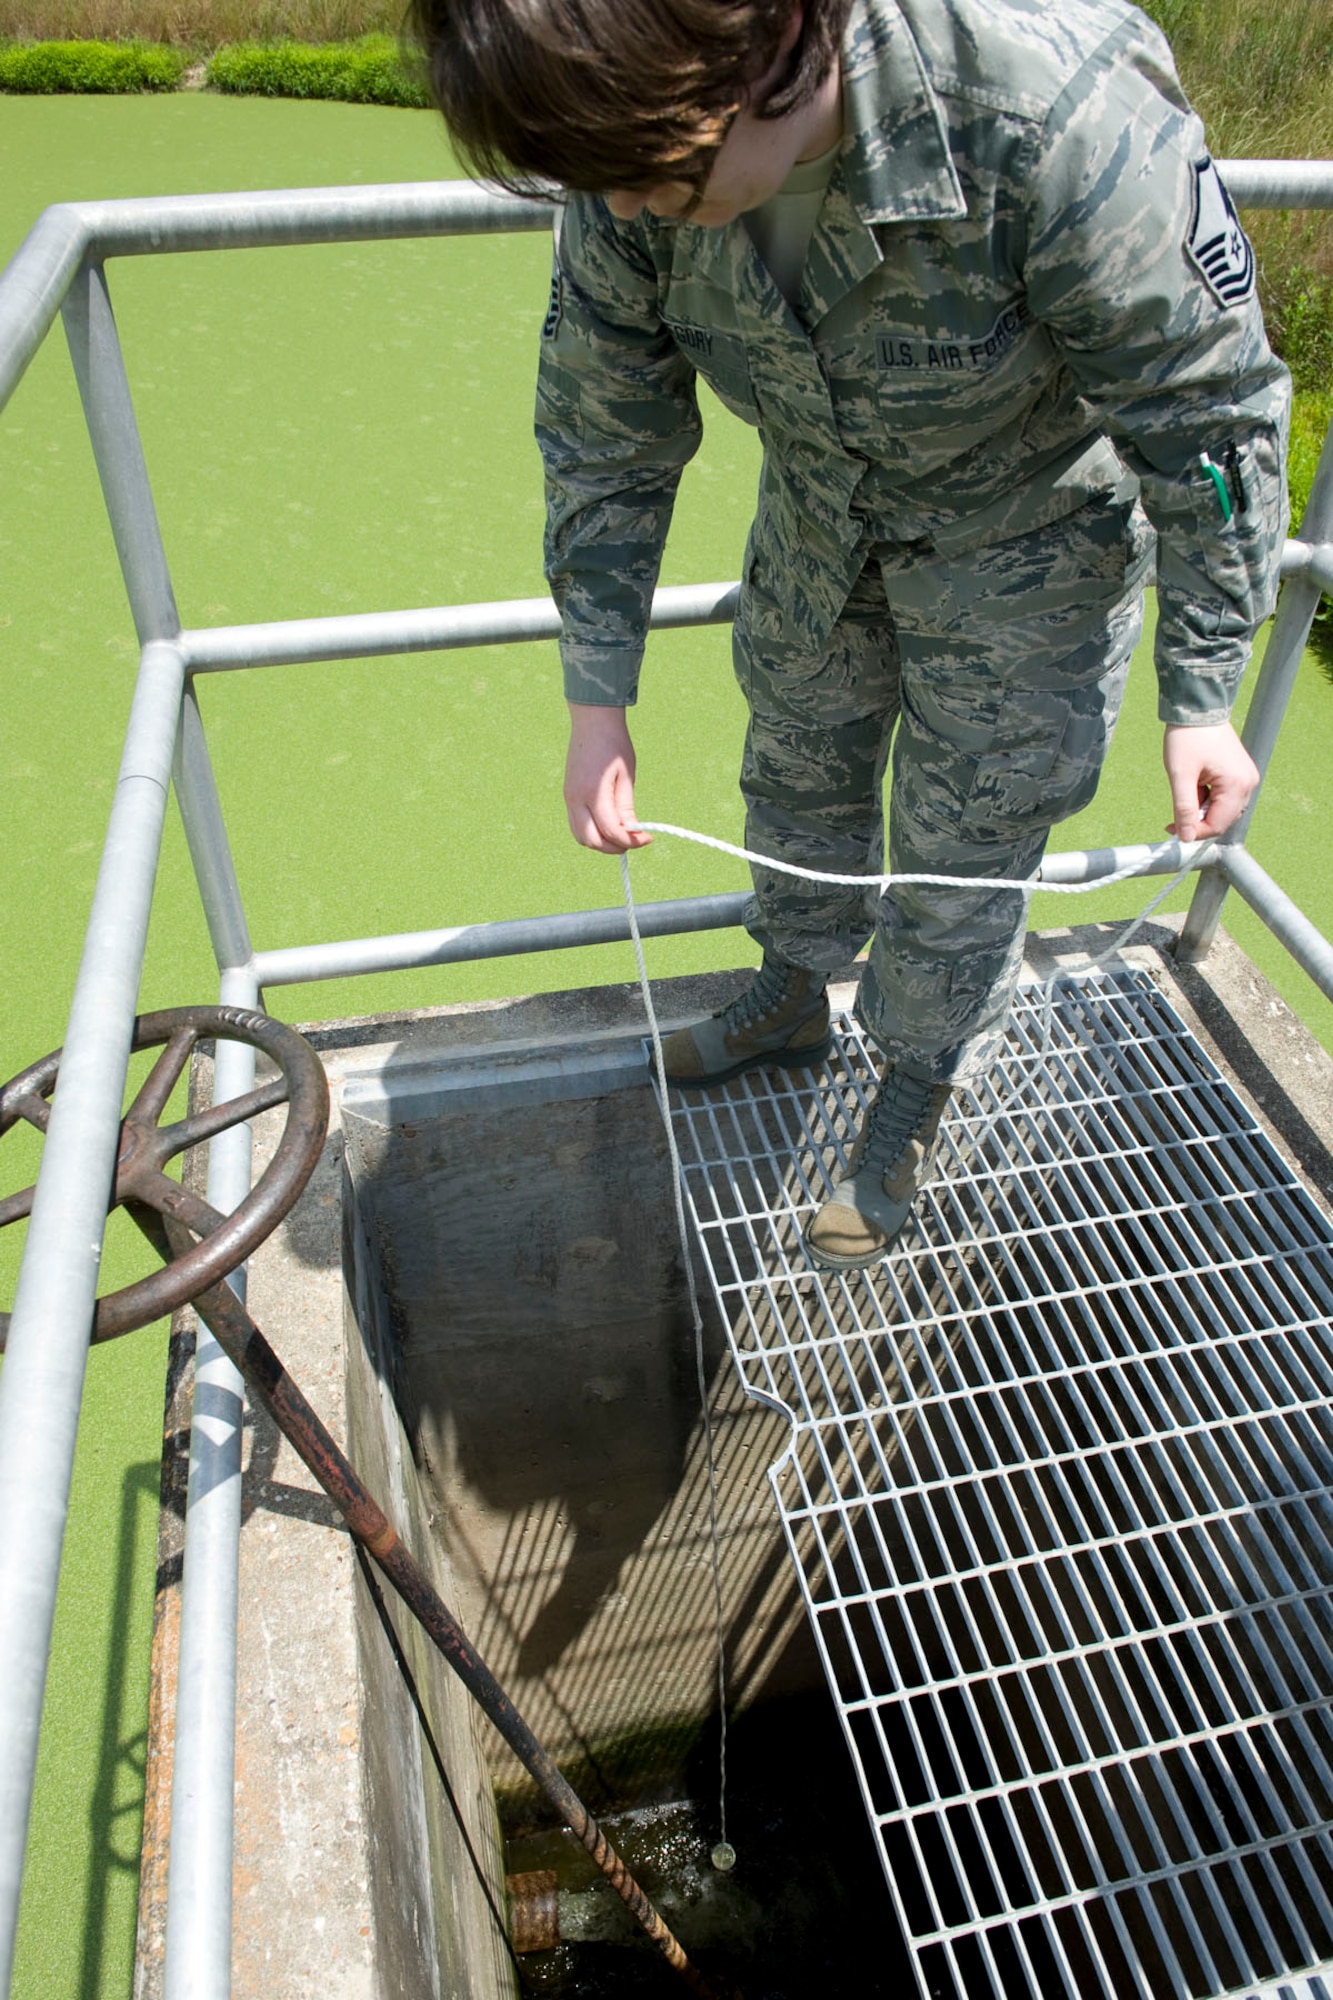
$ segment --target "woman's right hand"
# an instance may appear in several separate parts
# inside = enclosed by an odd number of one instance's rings
[[[623,708],[569,703],[571,732],[565,772],[564,795],[570,829],[577,842],[598,852],[618,854],[649,844],[652,836],[638,828],[634,807],[635,755]]]

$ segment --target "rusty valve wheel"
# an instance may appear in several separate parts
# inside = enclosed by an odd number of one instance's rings
[[[145,1014],[136,1021],[132,1049],[164,1048],[122,1120],[114,1186],[108,1209],[124,1205],[168,1260],[172,1258],[161,1217],[182,1223],[198,1241],[155,1274],[97,1300],[92,1340],[111,1339],[167,1314],[234,1271],[276,1227],[298,1199],[320,1155],[327,1126],[328,1094],[323,1068],[309,1044],[293,1030],[263,1014],[226,1006],[200,1006]],[[285,1101],[290,1109],[275,1155],[246,1199],[227,1217],[163,1172],[171,1158]],[[248,1093],[164,1126],[157,1121],[198,1042],[214,1038],[251,1044],[278,1065],[279,1076]],[[0,1135],[23,1119],[45,1132],[51,1115],[48,1100],[57,1086],[61,1052],[57,1049],[0,1087]],[[34,1188],[0,1199],[0,1227],[30,1214]],[[9,1315],[0,1315],[0,1346],[8,1332]]]

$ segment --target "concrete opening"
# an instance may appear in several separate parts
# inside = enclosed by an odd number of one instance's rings
[[[782,1370],[832,1393],[845,1375],[871,1436],[909,1402],[914,1408],[886,1504],[912,1509],[916,1449],[939,1432],[933,1402],[980,1393],[971,1378],[931,1385],[904,1356],[900,1387],[868,1360],[883,1302],[854,1284],[818,1323],[777,1296],[784,1285],[804,1298],[812,1281],[786,1256],[794,1201],[814,1184],[781,1091],[742,1094],[754,1131],[742,1148],[704,1106],[676,1108],[690,1198],[726,1315],[707,1320],[705,1375],[715,1425],[728,1692],[728,1834],[742,1858],[734,1876],[720,1878],[707,1865],[718,1832],[718,1726],[704,1438],[667,1153],[641,1047],[641,1001],[635,988],[585,991],[309,1030],[330,1075],[335,1117],[322,1168],[287,1224],[251,1267],[250,1306],[525,1714],[704,1969],[727,1970],[753,2000],[797,2000],[830,1986],[872,1997],[930,1990],[973,1996],[1071,1992],[1068,1967],[961,1964],[1009,1919],[997,1906],[945,1919],[959,1933],[960,1973],[934,1964],[917,1934],[953,1878],[940,1856],[901,1925],[882,1871],[898,1829],[927,1826],[931,1800],[885,1797],[876,1730],[898,1745],[895,1702],[939,1677],[931,1654],[914,1680],[901,1622],[916,1615],[913,1579],[879,1577],[858,1446],[825,1463],[773,1405],[744,1395],[736,1358],[760,1397],[802,1406]],[[243,1534],[234,1985],[237,2000],[493,2000],[530,1992],[626,1999],[678,1990],[561,1830],[550,1827],[523,1772],[394,1604],[382,1603],[288,1447],[254,1419]],[[1149,1011],[1158,984],[1318,1200],[1333,1186],[1333,1068],[1234,948],[1222,942],[1204,974],[1169,972],[1154,947],[1132,954]],[[1003,1350],[1055,1312],[1101,1324],[1109,1307],[1090,1281],[1024,1318],[1002,1275],[973,1299],[957,1296],[976,1352],[1004,1302]],[[559,1878],[560,1950],[515,1960],[510,1944],[505,1877],[553,1868]],[[1030,1171],[1006,1155],[995,1180],[993,1244],[976,1226],[953,1288],[1012,1243],[1055,1241],[1051,1220],[1008,1229],[997,1206],[1060,1178],[1043,1158]],[[149,1832],[136,2000],[155,2000],[161,1824],[151,1816],[169,1775],[160,1741],[150,1764]],[[745,975],[667,982],[658,990],[664,1024],[717,1006]],[[979,1495],[991,1474],[950,1460],[930,1481]],[[940,1244],[908,1246],[897,1280],[940,1259]],[[803,1418],[836,1446],[846,1412]],[[170,1713],[168,1643],[159,1648],[159,1713]],[[961,1846],[958,1897],[985,1886]],[[1228,1983],[1194,1967],[1188,1990],[1214,1996]],[[755,1205],[745,1176],[772,1174],[775,1188]],[[1291,1979],[1309,1955],[1294,1938],[1283,1956]],[[257,1172],[278,1128],[276,1113],[259,1133]],[[977,1661],[963,1667],[990,1688],[1001,1668]],[[1093,1127],[1083,1109],[1071,1125],[1085,1151]],[[961,1201],[979,1169],[953,1174]],[[1084,946],[1056,940],[1061,964]]]
[[[350,1450],[356,1463],[400,1510],[417,1549],[431,1543],[444,1590],[474,1642],[581,1794],[634,1856],[650,1893],[706,1966],[711,1955],[765,1993],[808,1993],[821,1978],[864,1983],[863,1925],[894,1931],[883,1882],[765,1475],[787,1443],[787,1419],[745,1397],[714,1319],[704,1356],[715,1439],[730,1740],[728,1833],[743,1859],[734,1877],[716,1874],[707,1858],[719,1835],[716,1628],[704,1425],[665,1140],[649,1088],[634,994],[548,1001],[548,1033],[495,1034],[520,1024],[509,1009],[480,1019],[492,1039],[346,1074],[341,1093]],[[458,1815],[424,1753],[425,1837],[404,1843],[402,1742],[422,1734],[378,1610],[363,1587],[359,1632],[375,1835],[398,1848],[386,1880],[416,1876],[418,1905],[448,1906],[468,1963],[451,1969],[458,1993],[509,1992],[516,1972],[495,1939],[506,1874],[553,1867],[560,1881],[562,1951],[524,1964],[520,1991],[627,1994],[677,1990],[570,1837],[549,1827],[539,1794],[497,1735],[469,1712],[399,1616],[400,1643],[427,1708],[449,1718],[440,1752]],[[406,1955],[388,1991],[416,1992]]]

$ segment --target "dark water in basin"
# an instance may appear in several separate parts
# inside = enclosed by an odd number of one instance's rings
[[[728,1837],[739,1859],[729,1875],[713,1870],[708,1855],[718,1837],[716,1739],[700,1754],[690,1780],[694,1799],[600,1818],[609,1837],[702,1972],[728,1977],[751,2000],[903,2000],[915,1987],[845,1743],[832,1704],[821,1694],[771,1703],[732,1722],[728,1738]],[[510,1873],[554,1868],[561,1893],[562,1936],[582,1935],[549,1952],[521,1957],[521,1991],[547,2000],[676,2000],[690,1990],[662,1961],[567,1831],[542,1831],[511,1836],[505,1862]]]

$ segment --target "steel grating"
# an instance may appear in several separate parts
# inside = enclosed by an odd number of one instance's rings
[[[935,1175],[896,1254],[865,1275],[819,1275],[805,1263],[798,1233],[845,1153],[865,1099],[871,1057],[855,1021],[839,1016],[836,1060],[815,1074],[753,1073],[718,1091],[672,1095],[688,1203],[745,1385],[793,1418],[791,1447],[769,1475],[922,1994],[950,2000],[1217,1996],[1236,1992],[1314,1996],[1333,1959],[1333,1229],[1147,976],[1125,973],[1062,984],[1050,1009],[1036,988],[1021,992],[1003,1060],[983,1085],[956,1098]]]

